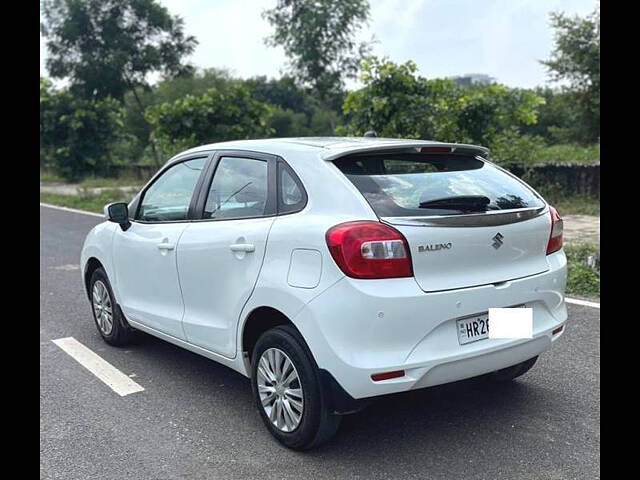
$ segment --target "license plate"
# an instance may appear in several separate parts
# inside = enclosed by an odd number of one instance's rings
[[[462,345],[488,338],[489,334],[489,323],[488,312],[486,313],[457,320],[457,331],[459,344]]]
[[[460,345],[471,343],[480,340],[485,339],[489,337],[489,316],[488,312],[484,312],[484,313],[456,320],[458,340]],[[526,305],[522,304],[508,308],[526,308]]]

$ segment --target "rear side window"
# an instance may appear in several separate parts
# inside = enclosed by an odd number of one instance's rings
[[[278,162],[278,214],[298,212],[303,209],[306,204],[307,199],[306,194],[298,178],[288,166],[282,162]]]
[[[541,199],[521,182],[495,167],[471,156],[420,154],[375,155],[346,157],[333,162],[364,196],[379,217],[412,216],[431,216],[476,213],[488,211],[540,207],[544,205]]]

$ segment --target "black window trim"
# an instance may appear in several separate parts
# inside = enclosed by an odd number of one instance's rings
[[[265,153],[246,150],[218,150],[213,153],[211,161],[203,178],[194,207],[194,214],[192,222],[218,222],[244,220],[273,217],[277,215],[276,180],[276,163],[279,158],[275,155]],[[265,206],[265,213],[262,215],[247,217],[227,218],[203,218],[206,201],[214,177],[221,159],[230,157],[263,161],[267,162],[267,200]]]
[[[129,205],[130,217],[130,222],[144,224],[186,223],[237,220],[264,218],[295,214],[305,209],[308,203],[308,195],[303,183],[295,171],[284,158],[277,155],[248,150],[233,150],[210,150],[195,152],[177,157],[160,169],[134,198]],[[207,196],[217,167],[222,157],[247,158],[268,161],[268,195],[264,215],[255,217],[225,218],[216,219],[202,218]],[[203,171],[196,184],[189,208],[187,220],[163,221],[145,221],[137,219],[140,203],[146,192],[165,171],[179,163],[203,157],[207,158]],[[301,190],[303,201],[296,209],[289,211],[281,211],[281,189],[279,171],[280,167],[286,169]]]
[[[133,200],[129,205],[130,213],[130,221],[135,223],[146,224],[188,223],[193,221],[194,216],[196,201],[200,193],[202,184],[210,167],[214,151],[201,151],[177,157],[176,159],[168,163],[158,171]],[[186,219],[180,220],[152,221],[148,221],[139,219],[140,207],[145,194],[152,185],[168,170],[181,163],[205,157],[205,164],[196,183],[189,205]]]

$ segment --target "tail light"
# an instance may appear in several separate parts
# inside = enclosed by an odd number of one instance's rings
[[[563,221],[560,216],[557,210],[552,206],[549,207],[552,221],[550,238],[549,239],[546,253],[548,255],[557,251],[561,249],[563,245]]]
[[[395,229],[382,223],[370,221],[356,221],[336,225],[327,232],[326,239],[329,250],[338,267],[348,276],[353,278],[372,279],[407,277],[413,276],[412,266],[408,244],[403,235]]]

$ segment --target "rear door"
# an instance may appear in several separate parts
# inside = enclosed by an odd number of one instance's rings
[[[345,174],[365,197],[379,217],[403,233],[409,243],[416,281],[424,291],[431,292],[502,282],[547,271],[546,249],[551,227],[551,220],[545,203],[535,192],[514,177],[489,163],[469,155],[439,154],[374,154],[347,157],[333,162]]]
[[[275,159],[270,156],[245,152],[219,152],[214,158],[212,166],[213,178],[205,184],[198,208],[200,219],[193,222],[185,229],[178,244],[177,262],[185,307],[183,326],[186,337],[190,343],[230,358],[235,356],[236,327],[240,313],[252,292],[260,271],[265,253],[268,234],[275,217]]]

